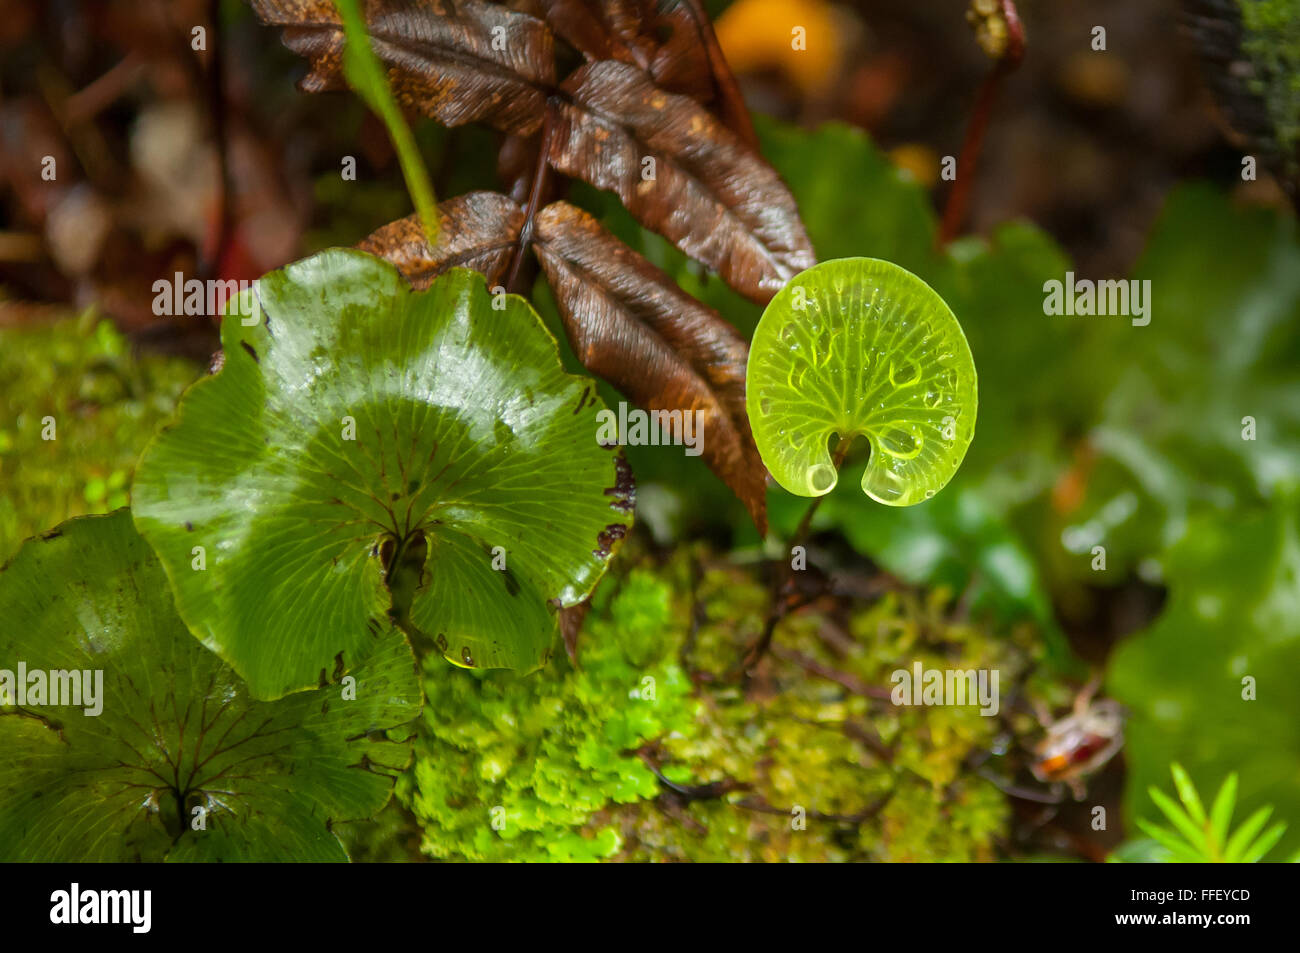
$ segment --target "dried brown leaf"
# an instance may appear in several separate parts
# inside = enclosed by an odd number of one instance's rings
[[[585,367],[609,382],[640,407],[652,410],[694,410],[705,461],[745,504],[760,531],[766,533],[765,491],[767,474],[754,444],[745,410],[744,389],[748,347],[743,337],[720,315],[680,289],[672,278],[614,237],[587,213],[563,201],[543,208],[536,216],[534,246],[555,296],[570,344]]]
[[[548,91],[555,85],[554,39],[544,21],[485,0],[364,0],[363,8],[375,53],[386,65],[396,101],[405,109],[434,118],[448,127],[480,121],[507,132],[531,134],[541,126]],[[343,33],[340,18],[331,0],[250,0],[256,14],[266,23],[282,27],[285,45],[309,59],[313,68],[300,85],[307,92],[346,89],[342,67]]]
[[[653,23],[654,3],[649,0],[544,0],[545,18],[557,36],[563,38],[589,61],[615,59],[636,65],[649,72],[656,42],[648,27]]]
[[[710,19],[699,0],[659,0],[659,22],[668,32],[668,37],[656,52],[650,72],[657,85],[670,91],[689,95],[713,109],[723,123],[756,152],[760,145],[738,85],[717,40]]]
[[[485,275],[489,287],[502,284],[519,241],[525,213],[512,199],[497,192],[479,191],[446,200],[438,205],[441,228],[436,246],[430,246],[417,214],[382,226],[356,247],[390,260],[415,288],[424,289],[446,269],[459,266],[477,270]]]
[[[791,194],[773,168],[692,98],[662,91],[636,66],[610,60],[583,65],[563,83],[564,101],[553,100],[550,162],[556,170],[617,194],[637,220],[671,240],[686,253],[715,269],[731,287],[758,303],[765,303],[793,276],[816,262]]]
[[[578,643],[584,621],[591,607],[590,598],[571,607],[561,607],[557,611],[558,626],[569,660],[575,667],[579,667],[578,652]]]
[[[752,148],[758,148],[758,141],[737,84],[718,43],[710,21],[699,0],[544,0],[546,19],[556,34],[584,55],[588,61],[616,60],[640,67],[664,90],[690,96],[713,109],[725,124]]]

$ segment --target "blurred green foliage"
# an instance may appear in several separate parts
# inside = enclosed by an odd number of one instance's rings
[[[108,512],[127,504],[129,480],[137,458],[160,424],[171,416],[180,393],[200,372],[191,362],[177,358],[132,353],[125,339],[108,323],[88,312],[77,319],[0,328],[0,563],[13,554],[21,541],[76,515]],[[53,440],[43,439],[47,418],[53,418]]]

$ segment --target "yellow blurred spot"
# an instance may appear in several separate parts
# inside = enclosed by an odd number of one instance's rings
[[[966,14],[967,21],[974,27],[977,42],[988,56],[993,59],[1000,59],[1006,50],[1008,41],[1008,26],[1002,15],[999,4],[994,0],[973,0]]]
[[[938,155],[934,150],[922,144],[903,144],[889,151],[889,158],[894,165],[909,175],[913,180],[927,189],[933,187],[937,181],[938,165]]]
[[[1072,54],[1060,66],[1057,77],[1059,84],[1068,97],[1078,103],[1095,108],[1117,107],[1123,103],[1129,95],[1130,77],[1127,67],[1118,56],[1097,56],[1091,51]]]
[[[717,37],[728,62],[735,73],[742,74],[771,69],[780,71],[806,95],[822,92],[835,80],[844,53],[832,6],[820,0],[736,0],[714,24]]]

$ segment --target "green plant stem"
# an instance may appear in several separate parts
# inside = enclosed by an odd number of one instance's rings
[[[408,191],[421,220],[428,243],[436,246],[439,233],[436,197],[417,144],[405,117],[393,97],[384,68],[374,52],[364,17],[358,0],[333,0],[339,12],[347,41],[344,51],[344,73],[350,85],[384,123],[395,148]]]

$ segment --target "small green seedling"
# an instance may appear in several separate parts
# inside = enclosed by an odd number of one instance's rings
[[[1271,806],[1261,806],[1236,828],[1232,828],[1232,816],[1237,803],[1238,779],[1234,772],[1225,779],[1207,812],[1192,781],[1180,764],[1173,763],[1171,770],[1180,804],[1156,787],[1149,788],[1150,797],[1169,823],[1159,824],[1138,817],[1136,824],[1148,838],[1127,842],[1108,859],[1117,862],[1254,863],[1262,860],[1284,835],[1288,825],[1279,821],[1265,829],[1273,810]],[[1290,858],[1291,863],[1300,859],[1298,855]]]
[[[971,352],[959,323],[944,301],[923,281],[897,265],[877,259],[855,258],[826,261],[795,276],[770,302],[754,334],[747,373],[747,408],[759,453],[775,480],[789,492],[806,497],[822,497],[835,487],[842,455],[853,438],[865,435],[873,449],[862,479],[862,490],[876,502],[905,507],[929,499],[949,482],[961,463],[973,437],[977,406],[977,379]],[[832,438],[840,450],[832,458]]]

